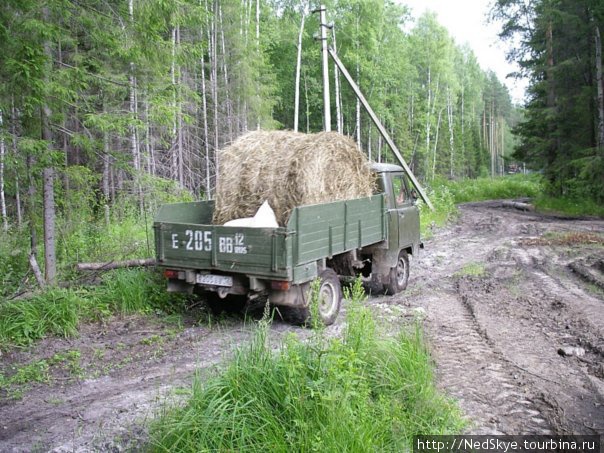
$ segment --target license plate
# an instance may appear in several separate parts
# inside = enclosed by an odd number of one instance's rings
[[[229,276],[225,276],[208,274],[198,274],[196,278],[196,283],[200,284],[204,284],[216,286],[231,287],[233,284],[233,278]]]

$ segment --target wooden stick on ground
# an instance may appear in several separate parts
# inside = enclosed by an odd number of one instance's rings
[[[137,259],[121,261],[112,261],[104,263],[78,263],[75,268],[79,271],[83,271],[88,270],[92,271],[99,270],[108,270],[120,268],[137,267],[144,267],[153,266],[156,264],[156,260],[153,257],[148,259]]]

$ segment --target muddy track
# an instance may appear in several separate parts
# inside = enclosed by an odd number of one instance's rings
[[[604,294],[598,284],[602,279],[604,221],[559,218],[504,209],[500,201],[461,205],[459,219],[449,227],[434,232],[421,256],[413,261],[408,291],[396,297],[371,297],[368,302],[382,321],[395,327],[422,313],[437,372],[439,386],[459,403],[470,422],[468,432],[478,434],[604,433]],[[19,400],[0,399],[0,451],[118,451],[136,446],[145,439],[146,422],[165,400],[179,399],[177,388],[188,388],[195,370],[210,371],[237,346],[249,340],[249,329],[240,318],[213,327],[191,325],[175,333],[159,322],[123,319],[106,326],[87,326],[77,340],[47,340],[30,351],[14,352],[1,358],[1,366],[48,357],[58,350],[80,350],[84,374],[78,379],[56,379],[51,385],[37,384]],[[274,341],[291,332],[304,336],[307,331],[276,321],[271,331]],[[342,316],[329,332],[336,336],[342,329]]]
[[[403,301],[412,307],[423,307],[427,312],[426,324],[441,387],[458,400],[471,422],[469,432],[477,434],[533,434],[604,433],[604,299],[601,291],[572,271],[572,263],[589,258],[590,262],[599,262],[604,256],[603,244],[591,241],[604,233],[604,222],[593,220],[570,220],[504,209],[498,201],[460,206],[460,217],[454,226],[436,234],[426,245],[426,251],[415,265],[420,268],[411,282],[418,294],[404,297]],[[469,275],[473,269],[479,269],[481,275]],[[563,350],[580,355],[563,355]]]

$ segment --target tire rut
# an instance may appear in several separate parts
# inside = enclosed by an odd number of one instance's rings
[[[426,244],[426,253],[419,261],[420,272],[411,282],[424,286],[419,298],[407,300],[410,305],[424,307],[427,312],[426,329],[434,354],[440,386],[455,398],[473,423],[468,430],[473,434],[536,434],[603,433],[604,429],[594,421],[604,420],[604,353],[604,313],[602,296],[588,292],[581,280],[568,269],[568,263],[587,253],[595,263],[602,259],[602,248],[524,247],[524,239],[581,231],[599,234],[604,233],[604,222],[596,220],[573,220],[503,210],[493,202],[460,206],[461,215],[455,224]],[[558,349],[566,344],[585,352],[585,357],[561,357]],[[473,277],[464,274],[465,265],[471,263],[484,268],[484,275]]]
[[[438,312],[430,322],[430,340],[437,365],[439,381],[449,394],[459,400],[461,406],[472,422],[468,431],[472,434],[551,434],[551,427],[534,400],[540,398],[527,392],[527,379],[507,362],[500,352],[493,347],[485,333],[474,317],[463,297],[448,295],[433,302],[439,305]]]

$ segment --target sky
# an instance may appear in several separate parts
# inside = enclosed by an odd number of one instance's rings
[[[524,93],[526,85],[526,81],[506,78],[507,74],[516,70],[516,66],[507,62],[505,56],[505,44],[500,41],[497,35],[500,27],[495,23],[487,23],[487,17],[493,0],[397,0],[402,4],[410,7],[413,18],[421,16],[425,11],[432,11],[436,13],[440,24],[447,28],[450,34],[459,45],[466,43],[472,48],[483,70],[491,69],[497,74],[499,79],[507,86],[514,103],[522,104],[524,99]]]

